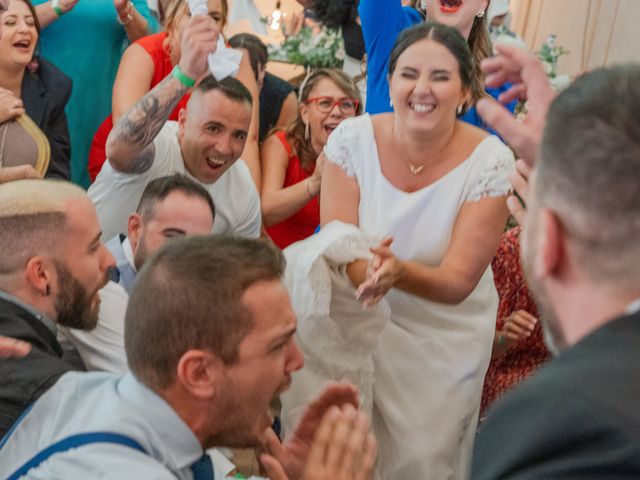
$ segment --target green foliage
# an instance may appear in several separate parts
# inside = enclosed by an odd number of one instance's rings
[[[323,28],[319,34],[314,35],[310,27],[303,27],[297,35],[293,35],[286,38],[282,45],[269,45],[268,47],[270,60],[286,62],[307,66],[313,68],[341,68],[345,55],[343,40],[340,30]]]

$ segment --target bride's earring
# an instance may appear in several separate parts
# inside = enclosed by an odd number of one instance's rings
[[[480,10],[476,15],[477,18],[483,18],[485,14],[485,11],[484,10]]]

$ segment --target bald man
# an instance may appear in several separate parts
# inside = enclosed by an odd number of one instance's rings
[[[183,35],[181,61],[171,73],[120,118],[107,139],[106,149],[108,159],[88,193],[96,207],[105,240],[126,231],[128,217],[135,209],[147,184],[153,179],[174,173],[182,173],[198,181],[207,188],[216,206],[216,215],[213,232],[255,238],[260,235],[261,215],[259,197],[248,168],[243,161],[238,161],[246,142],[251,120],[252,96],[240,81],[230,77],[218,81],[209,75],[199,82],[192,93],[186,109],[181,111],[178,122],[167,121],[169,115],[183,96],[189,92],[191,86],[208,72],[207,55],[215,50],[218,31],[214,21],[208,16],[195,15],[190,19]]]
[[[87,330],[94,329],[98,318],[99,302],[98,290],[107,283],[107,271],[116,264],[112,256],[100,240],[100,228],[94,207],[82,189],[69,183],[49,180],[19,180],[0,185],[0,306],[0,335],[24,341],[31,345],[31,352],[24,358],[3,360],[0,364],[0,438],[4,435],[26,407],[30,405],[72,367],[62,359],[62,349],[56,339],[56,324]]]

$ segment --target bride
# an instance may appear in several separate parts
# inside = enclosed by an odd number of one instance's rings
[[[427,22],[402,32],[395,45],[389,63],[389,89],[395,112],[346,119],[330,137],[323,153],[326,159],[321,190],[321,226],[337,221],[356,226],[367,236],[383,239],[373,250],[373,259],[358,258],[343,266],[355,289],[355,296],[366,306],[386,301],[390,309],[390,319],[379,335],[371,353],[373,361],[373,427],[380,446],[377,476],[384,479],[415,478],[444,479],[466,478],[475,433],[484,374],[488,366],[498,301],[490,265],[508,214],[504,199],[509,187],[506,174],[514,168],[513,154],[498,138],[456,118],[469,105],[472,59],[464,38],[453,28]],[[292,390],[308,388],[309,384],[294,378]],[[303,347],[318,339],[300,339]],[[337,321],[350,322],[348,317]]]

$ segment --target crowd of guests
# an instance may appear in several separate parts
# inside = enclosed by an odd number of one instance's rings
[[[268,73],[266,45],[250,32],[226,38],[227,0],[50,0],[0,0],[0,358],[0,478],[155,478],[212,479],[237,473],[231,449],[255,447],[262,474],[272,479],[523,478],[639,477],[637,350],[640,279],[637,273],[638,179],[640,67],[629,65],[587,73],[556,97],[537,58],[519,47],[491,46],[487,21],[488,0],[366,1],[301,0],[325,26],[341,27],[349,59],[344,68],[311,70],[297,87]],[[18,149],[11,127],[25,130],[38,149]],[[234,57],[240,51],[233,75],[220,75],[220,64]],[[512,115],[517,100],[528,100],[524,123]],[[352,70],[366,62],[365,80]]]

